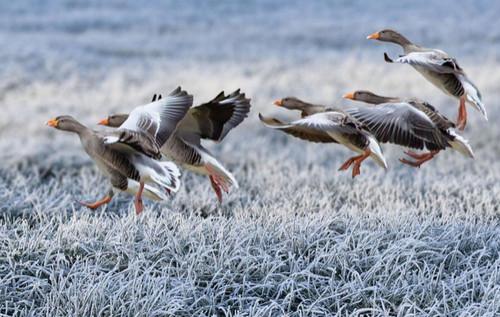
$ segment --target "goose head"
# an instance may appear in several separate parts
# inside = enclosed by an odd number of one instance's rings
[[[110,115],[106,118],[99,121],[98,124],[101,125],[112,127],[118,127],[122,125],[127,119],[128,118],[128,114],[114,114]]]
[[[285,97],[274,102],[275,105],[281,107],[291,110],[297,110],[302,111],[303,114],[309,115],[314,113],[323,112],[326,110],[326,107],[305,102],[295,97]]]
[[[367,36],[367,39],[371,39],[385,42],[389,42],[401,45],[401,46],[405,46],[411,44],[412,44],[408,39],[401,34],[396,31],[389,29],[385,29],[374,33]]]
[[[365,90],[356,90],[358,91],[351,92],[343,95],[343,98],[352,100],[359,101],[371,104],[378,104],[391,102],[395,102],[399,101],[399,98],[381,96],[369,91]]]
[[[51,119],[46,122],[46,125],[57,129],[60,130],[78,133],[84,129],[84,126],[71,116],[67,115],[62,115],[55,118]]]

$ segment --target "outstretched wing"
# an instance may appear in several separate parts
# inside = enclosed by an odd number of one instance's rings
[[[118,129],[116,130],[107,132],[103,137],[103,141],[105,145],[118,151],[131,153],[135,151],[155,159],[160,159],[161,155],[160,148],[154,139],[147,134],[140,131],[136,131],[123,129]]]
[[[230,130],[239,125],[247,116],[250,110],[250,99],[246,98],[244,94],[239,89],[227,96],[224,95],[224,92],[219,93],[215,98],[208,102],[192,108],[188,112],[185,119],[179,125],[178,131],[182,134],[193,133],[204,139],[208,139],[216,141],[220,141],[228,134]]]
[[[440,130],[425,113],[415,108],[411,104],[404,102],[399,103],[390,103],[380,104],[376,106],[350,108],[345,111],[360,122],[376,137],[379,142],[387,142],[418,149],[423,149],[426,143],[433,144],[437,148],[444,149],[447,145],[446,137],[442,134]]]
[[[322,143],[337,143],[322,127],[321,122],[308,121],[304,119],[299,120],[289,123],[284,123],[277,119],[273,118],[267,118],[259,113],[259,118],[267,127],[280,130],[295,137],[308,141]],[[323,122],[323,128],[330,123],[327,122]]]
[[[178,123],[186,114],[193,102],[193,96],[188,94],[187,92],[178,87],[166,97],[136,108],[130,113],[127,119],[119,128],[119,130],[126,130],[138,132],[142,135],[145,135],[151,139],[160,147],[163,145],[177,127]]]
[[[451,128],[455,128],[455,123],[450,120],[445,116],[440,113],[436,108],[427,102],[420,100],[416,98],[412,98],[405,101],[411,104],[419,110],[425,113],[434,124],[440,129],[445,131]]]
[[[462,68],[458,64],[455,59],[449,56],[445,52],[438,50],[428,50],[426,51],[414,52],[401,56],[398,58],[393,60],[384,52],[384,57],[387,62],[391,62],[408,64],[414,66],[419,66],[434,72],[446,74],[448,73],[458,74],[458,73],[462,74],[463,72]]]
[[[121,151],[133,151],[140,152],[150,157],[157,159],[161,158],[161,154],[160,149],[176,128],[179,122],[185,115],[188,110],[192,105],[193,97],[179,87],[164,98],[153,98],[154,101],[146,105],[135,108],[117,130],[109,132],[103,136],[104,143],[108,146]]]

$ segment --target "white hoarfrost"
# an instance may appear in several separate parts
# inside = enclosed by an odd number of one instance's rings
[[[428,316],[496,316],[500,310],[500,124],[500,64],[498,60],[500,21],[492,12],[498,12],[500,4],[490,1],[471,1],[458,6],[455,1],[409,2],[402,7],[391,1],[335,2],[325,1],[297,2],[278,1],[153,2],[87,1],[80,3],[24,1],[4,1],[0,6],[0,264],[0,315],[29,316],[332,316]],[[400,165],[401,147],[381,145],[389,167],[386,171],[367,159],[358,178],[336,170],[353,152],[339,145],[307,143],[263,126],[257,118],[259,112],[292,120],[299,116],[270,105],[275,99],[290,95],[314,102],[344,107],[351,103],[340,96],[355,89],[368,89],[383,95],[414,96],[428,101],[454,120],[459,103],[432,86],[411,68],[383,62],[383,51],[396,56],[401,50],[390,44],[365,40],[365,36],[385,27],[397,28],[416,42],[451,52],[479,88],[490,119],[487,123],[477,111],[470,111],[464,136],[475,153],[475,161],[449,149],[418,169]],[[94,201],[106,195],[109,185],[81,148],[78,137],[43,125],[51,117],[67,113],[98,130],[96,123],[110,113],[125,112],[149,101],[155,92],[165,94],[180,85],[195,96],[195,105],[210,100],[223,89],[228,93],[240,87],[252,101],[251,116],[220,143],[206,146],[239,182],[220,207],[207,178],[182,170],[180,191],[160,203],[145,199],[145,210],[139,217],[134,213],[133,197],[124,193],[115,196],[111,204],[94,211],[81,207],[75,200]],[[457,150],[473,153],[462,146]]]

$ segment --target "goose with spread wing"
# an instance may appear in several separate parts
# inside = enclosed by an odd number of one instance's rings
[[[283,107],[292,110],[299,110],[303,114],[301,119],[286,123],[274,118],[267,118],[259,114],[260,120],[269,128],[280,130],[288,134],[307,141],[325,143],[339,143],[360,154],[360,155],[350,158],[340,166],[339,170],[347,170],[353,164],[352,175],[353,178],[360,174],[361,163],[370,156],[376,163],[387,170],[387,164],[380,147],[375,138],[347,114],[339,110],[329,108],[304,102],[297,98],[293,97],[286,97],[275,102],[275,105]]]
[[[399,33],[393,30],[387,29],[371,34],[366,38],[393,43],[400,45],[404,51],[404,55],[396,59],[392,59],[384,52],[384,57],[387,63],[402,63],[411,65],[429,81],[445,93],[451,96],[458,98],[460,102],[457,121],[457,128],[462,131],[465,127],[467,122],[466,102],[480,112],[487,121],[487,113],[483,103],[481,94],[478,89],[467,76],[464,71],[458,64],[455,58],[450,56],[442,50],[425,48],[415,44]]]
[[[179,189],[180,183],[179,177],[180,173],[176,165],[171,162],[161,162],[157,160],[161,157],[160,148],[167,140],[192,104],[193,97],[179,87],[165,98],[136,108],[131,113],[129,117],[114,131],[105,133],[92,130],[80,123],[71,116],[59,116],[48,121],[47,125],[60,130],[76,133],[88,155],[96,162],[98,167],[109,179],[111,183],[111,187],[106,196],[95,203],[81,203],[89,208],[94,209],[110,202],[116,191],[123,191],[135,194],[134,202],[137,215],[143,211],[142,195],[155,200],[163,200],[167,199],[166,193],[175,192]]]
[[[415,160],[409,160],[405,158],[400,159],[401,162],[418,168],[424,163],[432,159],[441,151],[450,147],[469,157],[474,157],[472,150],[466,139],[454,132],[455,124],[436,110],[433,106],[426,102],[415,98],[403,99],[395,97],[388,97],[380,96],[368,91],[361,90],[346,94],[344,98],[363,102],[374,105],[366,107],[351,107],[345,111],[362,124],[382,143],[392,143],[419,150],[426,149],[430,152],[420,154],[410,151],[404,153]]]
[[[210,182],[219,202],[222,203],[222,191],[228,193],[231,186],[238,188],[238,183],[235,178],[201,143],[202,138],[217,142],[221,142],[230,131],[241,123],[247,116],[250,110],[250,101],[239,89],[226,96],[223,91],[209,102],[191,108],[182,119],[172,135],[161,148],[162,153],[185,168],[201,175],[208,175]],[[117,127],[129,118],[129,114],[114,114],[100,121],[99,124],[112,127]],[[152,100],[161,99],[161,95],[155,95]]]

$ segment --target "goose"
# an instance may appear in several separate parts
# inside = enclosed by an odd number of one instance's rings
[[[250,101],[239,89],[226,96],[223,91],[209,102],[190,108],[172,135],[161,148],[162,153],[186,169],[195,173],[208,176],[213,190],[220,204],[223,202],[222,191],[228,193],[231,186],[239,187],[236,179],[201,143],[201,139],[208,139],[220,143],[230,131],[241,123],[247,116],[250,110]],[[98,123],[110,127],[117,127],[128,118],[128,114],[112,114]],[[161,98],[161,95],[154,95],[152,99]]]
[[[360,174],[361,163],[370,156],[376,163],[387,170],[387,164],[377,140],[368,132],[364,129],[346,113],[340,110],[329,108],[324,106],[311,104],[294,97],[287,97],[274,102],[275,105],[286,108],[290,110],[299,110],[303,114],[301,119],[286,123],[274,118],[268,118],[259,113],[259,118],[266,127],[279,130],[301,139],[313,142],[330,143],[339,143],[360,154],[349,159],[342,164],[338,171],[348,170],[353,164],[352,175],[353,178]]]
[[[403,163],[415,167],[419,167],[424,163],[434,158],[440,151],[450,147],[464,155],[473,158],[474,154],[466,139],[454,132],[455,124],[436,110],[433,106],[426,102],[415,98],[403,99],[395,97],[386,97],[375,94],[369,91],[361,90],[345,94],[344,98],[363,102],[374,105],[370,107],[351,107],[345,111],[362,124],[376,137],[378,141],[384,143],[388,142],[415,149],[423,150],[425,148],[430,152],[420,154],[410,151],[404,153],[415,160],[409,160],[405,158],[399,159]]]
[[[165,98],[136,108],[131,112],[129,117],[114,131],[106,133],[92,130],[79,122],[71,116],[63,115],[49,120],[46,124],[56,129],[76,133],[79,137],[85,151],[97,164],[98,168],[110,179],[111,187],[105,197],[93,203],[79,202],[90,209],[95,209],[110,202],[115,192],[122,191],[135,194],[134,202],[136,213],[140,214],[143,210],[142,193],[149,199],[158,200],[167,200],[165,193],[176,192],[180,185],[180,172],[175,164],[167,161],[163,162],[158,161],[161,157],[160,146],[164,144],[192,104],[193,97],[179,87]]]
[[[480,112],[486,121],[488,119],[486,110],[482,100],[482,96],[478,89],[458,64],[455,58],[450,56],[442,50],[436,49],[425,48],[415,44],[399,33],[393,30],[386,29],[372,34],[366,38],[381,41],[394,43],[400,45],[403,49],[405,54],[396,59],[392,59],[384,52],[384,60],[389,63],[399,63],[408,64],[412,66],[429,81],[441,90],[446,94],[459,99],[459,106],[457,122],[457,129],[464,130],[467,120],[466,102]]]

